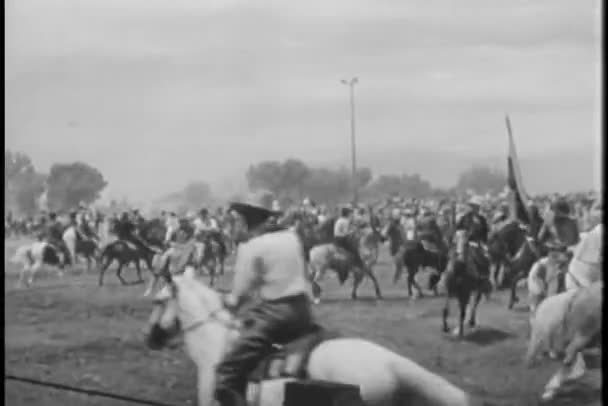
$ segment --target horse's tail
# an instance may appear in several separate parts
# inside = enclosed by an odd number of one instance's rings
[[[419,400],[425,400],[424,404],[431,404],[437,406],[469,406],[473,404],[469,395],[465,392],[442,377],[428,370],[407,358],[399,357],[400,358],[391,363],[391,369],[399,385],[399,393],[396,395],[404,400],[410,397],[413,392]]]

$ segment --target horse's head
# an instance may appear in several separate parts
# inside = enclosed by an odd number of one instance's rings
[[[454,244],[455,252],[457,259],[463,261],[466,255],[467,247],[467,243],[468,239],[465,230],[457,230],[454,235]]]
[[[154,300],[154,308],[149,320],[146,342],[151,349],[160,349],[172,344],[181,333],[186,333],[213,321],[220,321],[228,324],[232,322],[232,317],[224,306],[220,294],[215,291],[196,278],[194,268],[187,267],[183,274],[175,276],[165,276],[167,284],[159,291]]]

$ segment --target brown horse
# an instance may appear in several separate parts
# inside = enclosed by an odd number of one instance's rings
[[[449,314],[449,306],[451,298],[457,298],[459,305],[460,312],[459,325],[455,333],[461,339],[464,332],[463,326],[467,308],[472,294],[476,294],[471,310],[468,325],[473,328],[476,324],[476,310],[483,294],[489,295],[492,288],[489,281],[489,262],[483,265],[483,249],[470,243],[464,231],[460,230],[455,233],[455,246],[450,251],[448,265],[443,277],[447,293],[443,313],[443,332],[450,332],[447,321]]]
[[[406,240],[402,229],[397,222],[393,221],[386,225],[382,232],[382,236],[388,238],[390,246],[389,249],[395,265],[395,272],[393,280],[394,284],[398,282],[403,272],[404,266],[408,275],[407,281],[408,295],[413,298],[412,286],[415,287],[419,296],[423,296],[422,290],[416,281],[415,276],[421,267],[431,267],[437,270],[440,274],[431,276],[429,287],[437,294],[437,283],[447,264],[447,253],[438,251],[438,252],[427,250],[421,242],[416,240]]]

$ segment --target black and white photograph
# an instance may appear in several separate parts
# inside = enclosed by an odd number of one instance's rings
[[[4,404],[16,406],[602,406],[603,228],[603,1],[585,0],[6,0],[5,9],[5,121]]]

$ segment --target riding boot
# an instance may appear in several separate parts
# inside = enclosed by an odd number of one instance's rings
[[[247,402],[245,398],[240,394],[236,391],[224,388],[218,388],[215,392],[215,398],[217,402],[218,402],[220,406],[247,406]]]

